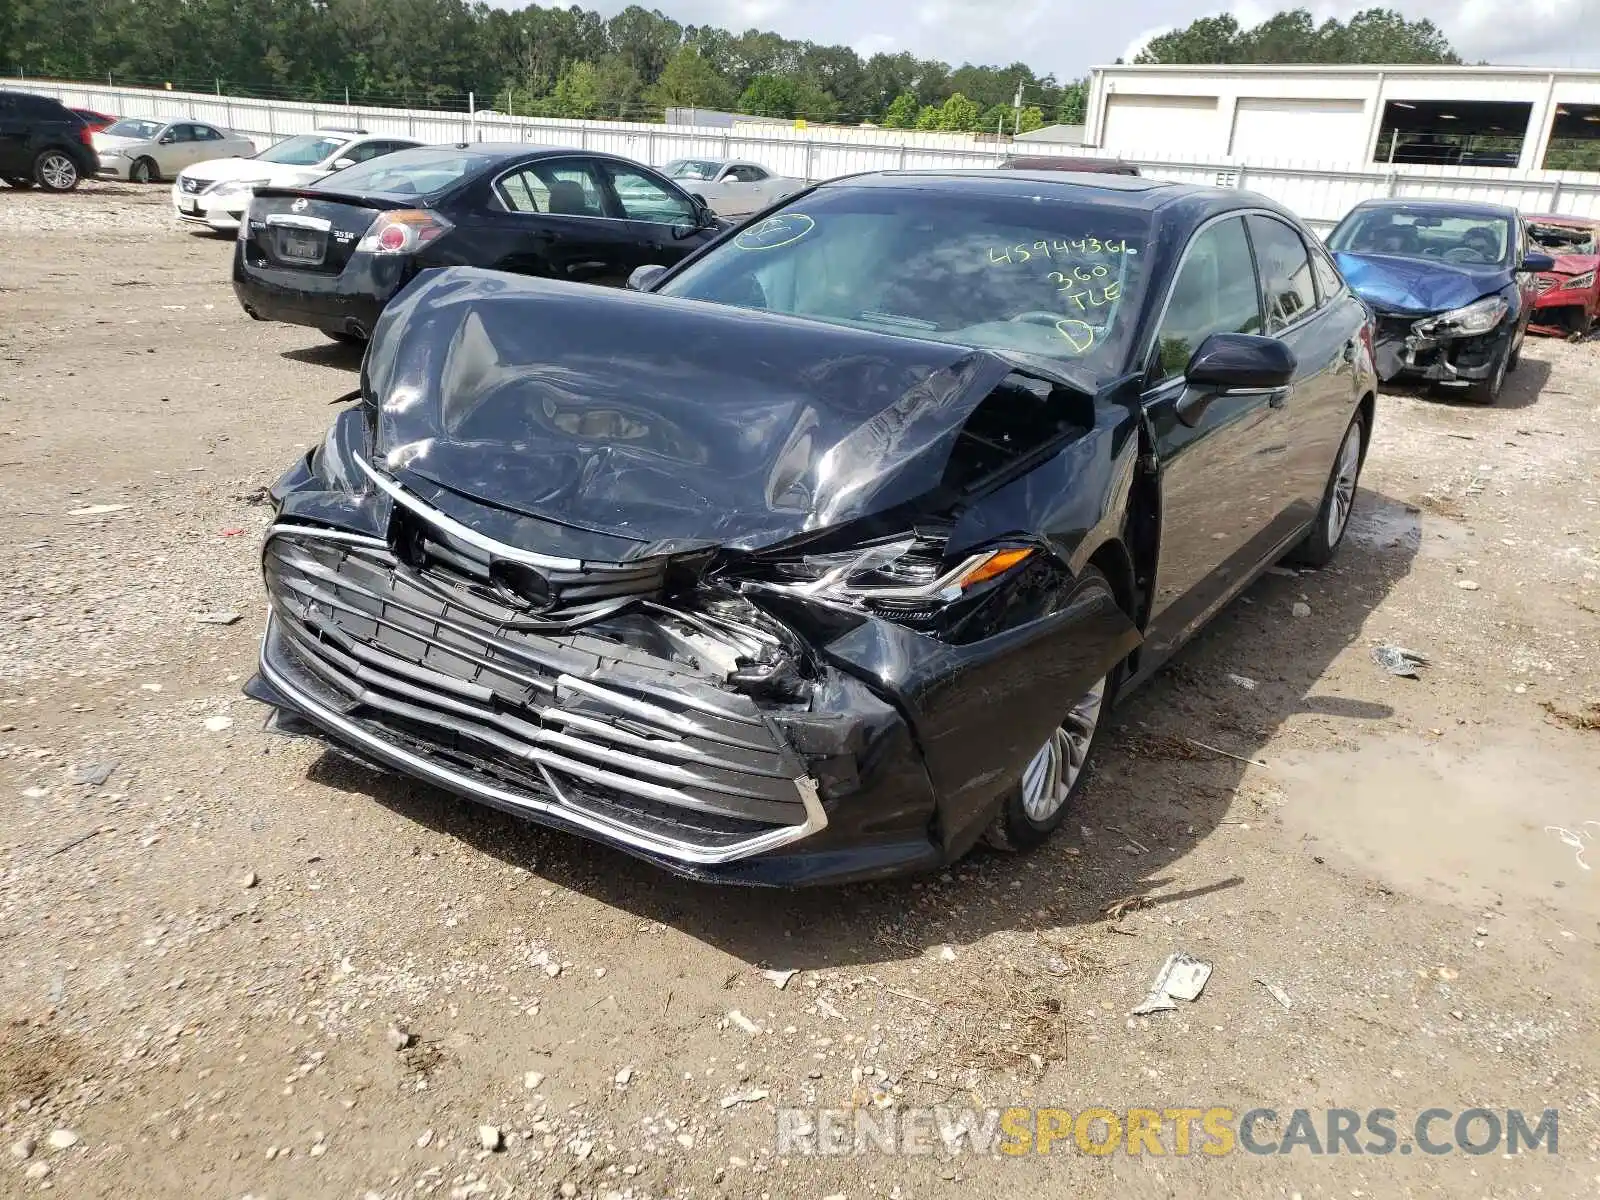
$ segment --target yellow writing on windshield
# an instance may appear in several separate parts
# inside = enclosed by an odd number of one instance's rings
[[[1081,320],[1066,318],[1056,322],[1055,327],[1057,331],[1073,348],[1079,354],[1085,353],[1094,345],[1095,331],[1092,326]]]
[[[1137,255],[1137,248],[1129,247],[1125,238],[1103,240],[1091,237],[1079,239],[1051,239],[1019,244],[1008,247],[988,247],[989,263],[1025,263],[1036,257],[1054,258],[1060,255],[1084,254],[1093,255]]]
[[[1109,306],[1121,297],[1121,282],[1111,281],[1098,289],[1092,286],[1085,286],[1058,273],[1052,272],[1049,279],[1058,283],[1057,291],[1064,294],[1069,305],[1078,311]]]

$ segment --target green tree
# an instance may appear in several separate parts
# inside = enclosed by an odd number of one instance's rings
[[[915,96],[908,92],[901,92],[886,110],[882,124],[888,128],[907,129],[915,125],[918,114],[918,104]]]
[[[592,62],[580,61],[570,65],[559,77],[545,107],[545,115],[579,119],[591,119],[601,111],[603,99],[598,71]]]
[[[1187,26],[1152,38],[1134,59],[1136,63],[1212,64],[1217,63],[1457,63],[1461,61],[1442,33],[1430,20],[1410,21],[1394,10],[1375,8],[1356,13],[1346,24],[1331,18],[1318,27],[1307,9],[1295,9],[1278,13],[1250,29],[1243,29],[1231,15],[1203,17]]]
[[[663,108],[672,106],[717,109],[724,109],[733,102],[732,87],[693,46],[684,45],[677,50],[648,92],[650,103]]]
[[[1035,106],[1027,106],[1022,109],[1018,117],[1018,129],[1014,132],[1023,133],[1033,132],[1043,127],[1046,123],[1042,110]]]
[[[948,98],[939,110],[938,127],[941,131],[953,132],[972,131],[979,128],[981,117],[981,111],[976,101],[971,100],[958,92]]]
[[[752,79],[741,95],[737,103],[740,112],[761,116],[791,118],[795,116],[798,102],[793,81],[787,77],[771,75],[759,75]]]
[[[934,131],[940,128],[941,111],[939,107],[932,105],[926,105],[919,110],[914,128],[923,131]]]

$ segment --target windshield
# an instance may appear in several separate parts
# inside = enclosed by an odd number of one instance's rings
[[[670,162],[665,169],[665,174],[674,179],[709,180],[714,178],[720,165],[717,161],[681,159]]]
[[[164,127],[166,123],[145,119],[128,118],[117,121],[106,128],[103,133],[108,136],[124,137],[145,140],[154,139]]]
[[[254,156],[259,160],[282,165],[309,166],[318,164],[346,144],[348,140],[324,135],[308,134],[291,137],[274,145]]]
[[[657,290],[662,293],[905,336],[1066,360],[1097,378],[1120,372],[1144,282],[1150,222],[1148,214],[1116,206],[1114,201],[891,188],[836,186],[823,188],[723,241]]]
[[[1596,253],[1596,229],[1556,224],[1530,223],[1529,232],[1532,240],[1542,248],[1558,254],[1591,255]]]
[[[1479,213],[1455,214],[1434,210],[1383,207],[1358,211],[1350,215],[1328,238],[1328,246],[1336,252],[1436,260],[1461,265],[1500,265],[1506,261],[1511,240],[1510,224],[1506,219]]]
[[[454,150],[420,149],[390,153],[337,171],[322,181],[322,185],[331,190],[429,195],[444,190],[466,176],[489,164],[492,160],[484,155]]]

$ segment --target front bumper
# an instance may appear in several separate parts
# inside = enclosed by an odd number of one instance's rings
[[[119,154],[98,154],[96,158],[95,174],[102,178],[110,178],[125,180],[130,178],[133,160]]]
[[[200,193],[191,193],[184,191],[180,182],[173,185],[171,195],[175,215],[180,222],[218,232],[233,232],[237,230],[250,201],[249,193],[232,194],[221,197]]]
[[[1420,315],[1401,316],[1379,313],[1374,341],[1375,360],[1380,379],[1386,382],[1398,378],[1445,384],[1465,384],[1485,379],[1493,374],[1498,357],[1515,334],[1516,321],[1506,320],[1487,334],[1455,338],[1432,338],[1417,334],[1412,326],[1424,318]]]
[[[416,272],[410,256],[357,256],[338,275],[246,263],[243,244],[235,244],[233,286],[242,308],[255,319],[303,325],[335,333],[348,333],[364,338],[369,336],[387,303]]]
[[[365,462],[360,407],[343,413],[326,443],[274,486],[279,514],[262,551],[271,615],[251,696],[272,706],[275,729],[315,736],[341,753],[551,827],[601,841],[687,877],[730,884],[789,886],[860,881],[937,868],[969,850],[1058,720],[1060,695],[1078,695],[1138,645],[1137,630],[1101,593],[1066,600],[1052,615],[972,644],[953,646],[879,618],[849,620],[720,585],[676,584],[672,558],[613,564],[559,562],[487,536],[458,497],[441,508]],[[529,607],[502,589],[532,562],[554,607]],[[561,615],[578,595],[618,602],[615,613],[570,620]],[[535,536],[542,522],[520,516],[508,526]]]

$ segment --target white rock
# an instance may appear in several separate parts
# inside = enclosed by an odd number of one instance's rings
[[[131,507],[126,504],[96,504],[68,510],[68,515],[77,516],[98,516],[123,511]]]
[[[1465,579],[1457,581],[1456,586],[1460,589],[1466,591],[1475,591],[1480,590],[1480,584],[1472,580]]]
[[[1311,607],[1307,604],[1303,602],[1297,602],[1293,604],[1291,611],[1293,616],[1297,618],[1305,618],[1310,616],[1312,612]]]
[[[251,889],[257,886],[259,880],[257,874],[253,871],[249,871],[240,880],[241,887],[245,889]]]
[[[36,1141],[30,1136],[25,1136],[11,1145],[10,1152],[12,1157],[19,1160],[25,1160],[31,1157],[36,1147]]]
[[[736,1009],[728,1012],[728,1020],[743,1031],[753,1036],[761,1033],[761,1027]]]
[[[43,799],[49,795],[48,789],[37,786],[33,786],[24,790],[23,797],[31,799]]]
[[[780,990],[784,990],[793,977],[798,973],[798,969],[788,969],[786,970],[766,970],[762,972],[765,978]]]
[[[478,1140],[481,1147],[491,1152],[500,1150],[503,1145],[503,1135],[501,1130],[496,1126],[485,1124],[478,1127]]]
[[[416,1138],[415,1145],[419,1148],[426,1148],[431,1144],[434,1138],[434,1132],[431,1128],[425,1130]]]
[[[540,1087],[545,1078],[544,1073],[536,1071],[527,1071],[524,1076],[524,1087],[528,1090],[535,1090]]]
[[[620,1087],[624,1087],[630,1083],[634,1073],[634,1068],[630,1066],[621,1069],[617,1072],[614,1078],[614,1082]]]
[[[47,1138],[48,1145],[55,1150],[67,1150],[77,1145],[81,1139],[74,1131],[64,1128],[59,1128],[52,1131]]]
[[[413,1034],[398,1024],[392,1022],[387,1029],[385,1035],[388,1045],[397,1052],[401,1051],[412,1045],[415,1039]]]
[[[51,1174],[51,1165],[47,1162],[39,1161],[30,1164],[24,1172],[25,1178],[31,1181],[43,1180]]]
[[[950,946],[946,945],[941,948],[938,956],[941,962],[955,962],[957,957],[955,950]]]
[[[219,732],[224,731],[232,727],[234,723],[233,718],[225,715],[215,715],[205,719],[204,724],[205,729],[211,732]]]

